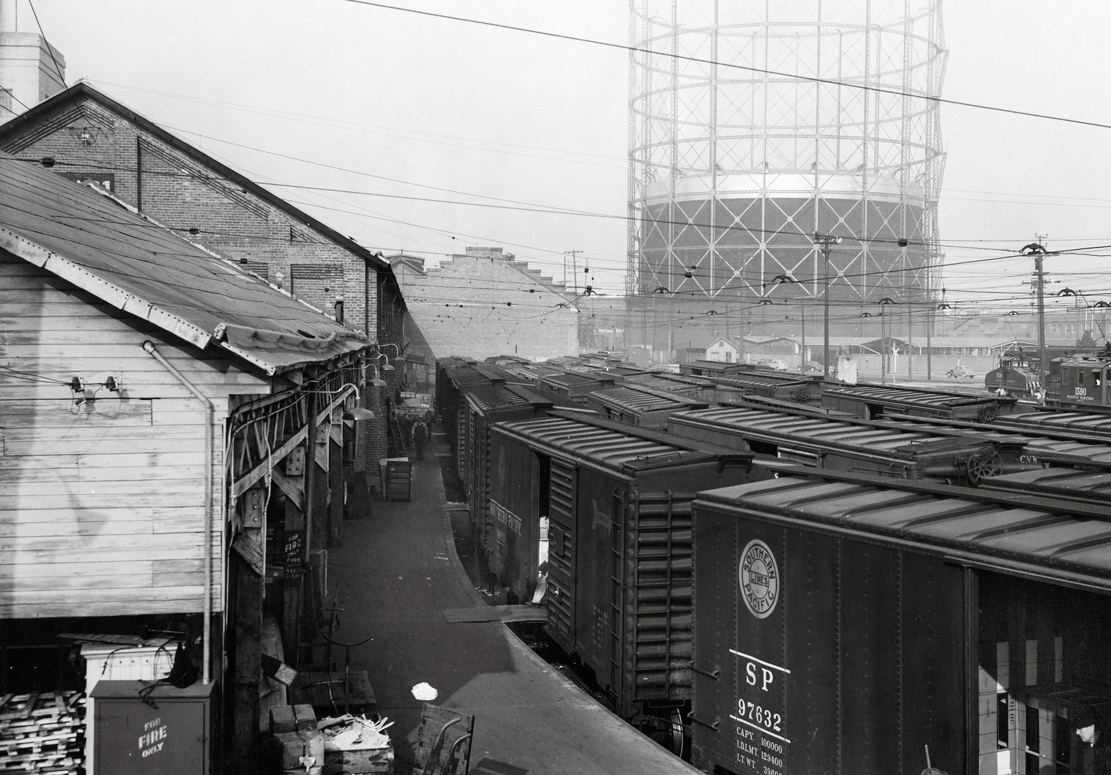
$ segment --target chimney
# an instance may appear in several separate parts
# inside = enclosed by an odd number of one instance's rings
[[[18,32],[18,0],[0,0],[0,87],[0,124],[21,113],[65,89],[65,58],[55,49],[37,32]]]
[[[0,33],[13,33],[17,32],[18,20],[17,7],[18,9],[18,0],[0,0]]]

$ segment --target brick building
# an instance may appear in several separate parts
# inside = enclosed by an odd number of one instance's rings
[[[405,304],[389,263],[370,251],[84,82],[78,83],[0,126],[0,149],[30,163],[39,163],[72,180],[97,183],[153,220],[227,258],[234,259],[264,279],[366,334],[372,342],[398,344],[383,351],[390,355],[402,355]],[[363,441],[367,460],[388,456],[389,399],[396,385],[366,391],[364,402],[379,418]],[[380,373],[387,381],[399,379],[397,370]]]
[[[409,336],[414,342],[421,338],[428,344],[432,359],[453,355],[463,355],[479,359],[499,355],[515,355],[535,360],[578,354],[579,309],[576,298],[563,286],[496,247],[468,247],[463,255],[455,255],[438,267],[427,268],[422,259],[402,254],[388,258],[406,298],[412,322],[423,336]]]

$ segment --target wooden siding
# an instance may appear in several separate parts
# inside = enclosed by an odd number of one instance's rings
[[[143,341],[152,341],[166,358],[214,402],[213,466],[213,609],[222,609],[221,482],[223,431],[230,395],[269,393],[268,382],[236,369],[227,359],[172,342],[151,324],[130,316],[0,250],[0,619],[60,616],[102,616],[203,611],[204,441],[204,406],[142,348]],[[67,383],[76,375],[85,384],[79,405]],[[123,386],[118,394],[102,387],[109,375]]]

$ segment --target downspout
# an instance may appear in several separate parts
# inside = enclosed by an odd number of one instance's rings
[[[213,444],[213,427],[215,408],[212,402],[204,395],[177,369],[158,352],[150,340],[143,342],[142,348],[165,368],[195,397],[205,406],[204,496],[205,500],[204,519],[204,611],[202,677],[204,685],[211,683],[211,628],[212,606],[212,563],[213,483],[212,466]]]

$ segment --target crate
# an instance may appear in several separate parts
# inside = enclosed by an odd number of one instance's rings
[[[407,501],[411,500],[412,464],[408,458],[390,458],[381,460],[379,464],[382,483],[382,492],[384,500],[402,500]]]

